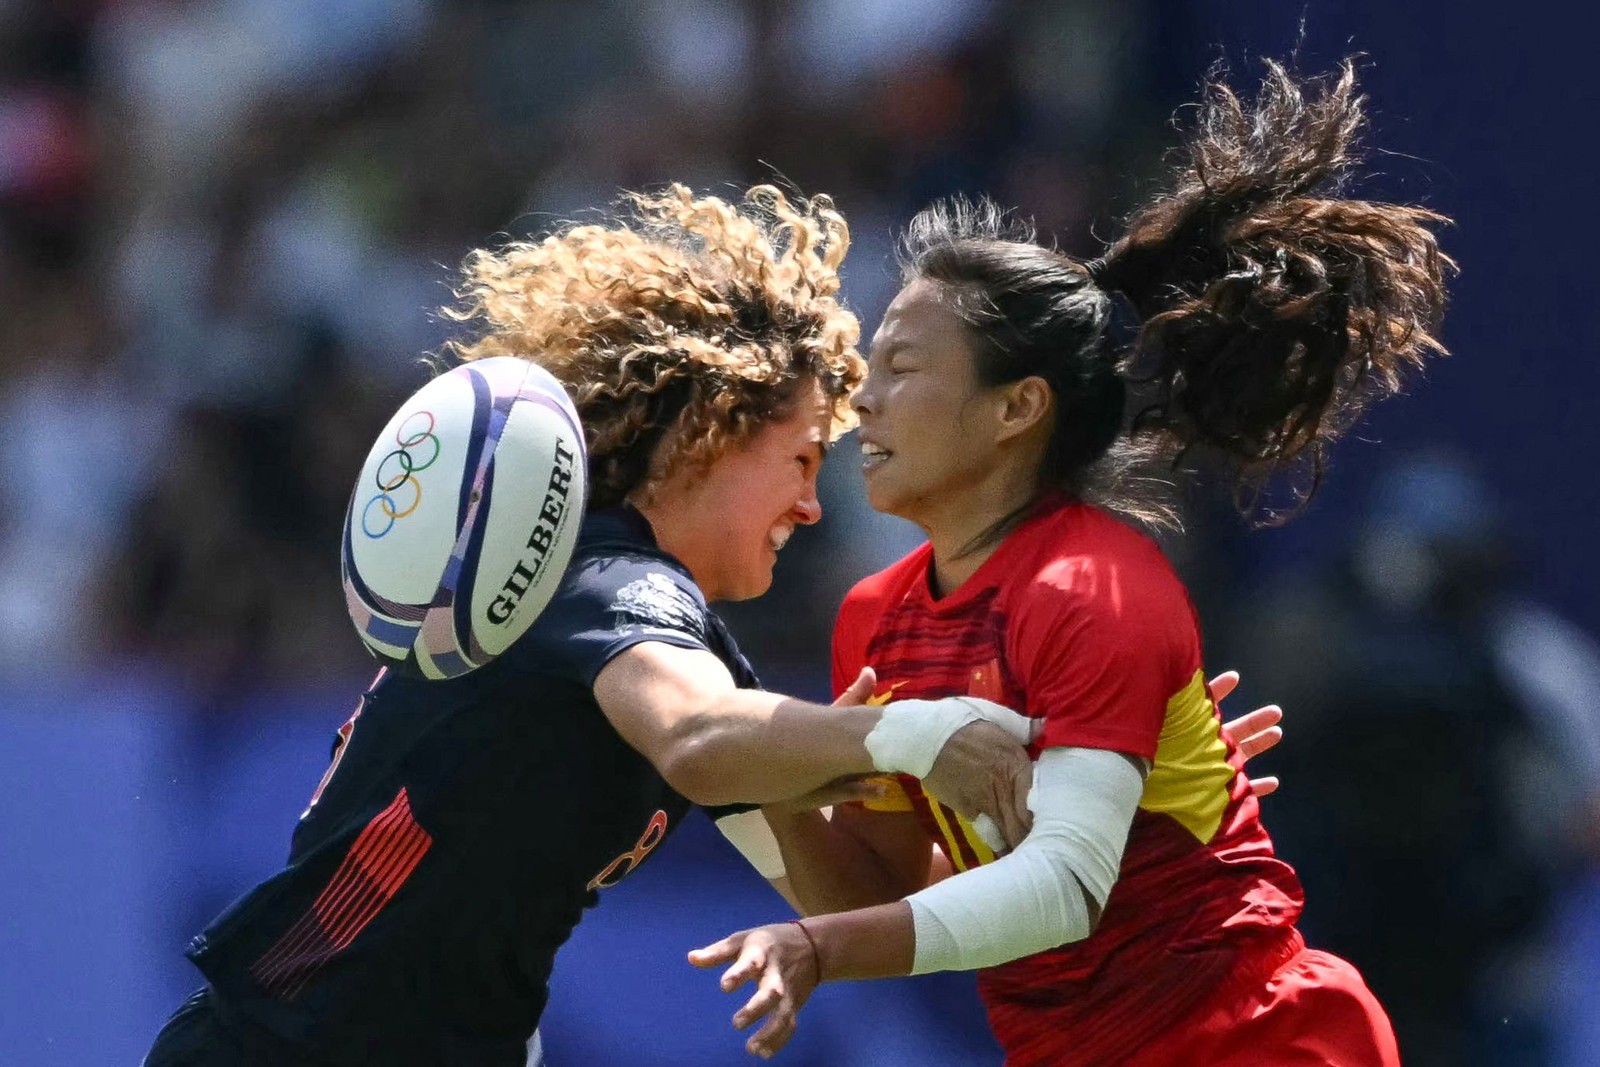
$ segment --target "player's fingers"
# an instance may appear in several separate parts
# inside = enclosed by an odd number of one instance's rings
[[[758,977],[766,966],[766,951],[761,947],[747,943],[736,963],[724,973],[720,982],[723,991],[730,992],[746,982]]]
[[[1235,743],[1246,758],[1250,759],[1275,747],[1283,739],[1283,731],[1281,727],[1273,726],[1252,734]]]
[[[735,1029],[742,1030],[765,1016],[777,1006],[784,996],[780,982],[763,979],[761,987],[733,1017],[733,1025]]]
[[[1005,779],[997,779],[989,783],[989,788],[978,813],[970,817],[974,830],[997,851],[1002,847],[1009,847],[1014,830],[1013,817],[1008,800],[1010,791]],[[990,834],[997,834],[1000,840],[998,845],[988,839]]]
[[[1026,826],[1022,817],[1026,814],[1026,806],[1018,804],[1017,775],[1013,774],[1010,779],[997,783],[995,803],[998,813],[999,826],[1007,849],[1014,849],[1026,835]],[[1021,795],[1025,796],[1025,789]]]
[[[692,950],[688,954],[688,961],[695,966],[705,968],[726,962],[736,957],[748,931],[739,931],[711,945]]]
[[[796,1025],[796,1010],[792,1003],[785,998],[775,1009],[762,1027],[747,1043],[747,1050],[763,1058],[771,1058],[786,1044],[793,1035]]]
[[[1245,738],[1260,732],[1279,723],[1283,717],[1282,709],[1277,705],[1273,704],[1258,708],[1225,723],[1223,727],[1224,732],[1238,745]]]
[[[1280,785],[1280,779],[1274,775],[1261,778],[1251,779],[1250,784],[1253,795],[1259,798],[1268,796],[1277,791]]]
[[[1021,837],[1025,837],[1031,830],[1033,814],[1028,805],[1028,799],[1033,783],[1033,766],[1031,762],[1014,777],[1012,782],[1013,800],[1019,815]]]
[[[1210,681],[1208,685],[1213,703],[1220,704],[1236,689],[1241,679],[1240,673],[1231,670],[1222,673]]]
[[[839,697],[834,703],[837,706],[847,706],[861,704],[871,697],[876,684],[876,675],[872,667],[863,667],[856,679]]]

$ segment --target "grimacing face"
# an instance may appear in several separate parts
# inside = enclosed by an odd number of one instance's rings
[[[730,448],[702,470],[665,490],[650,516],[662,544],[686,565],[708,600],[743,600],[757,597],[769,589],[777,556],[797,526],[814,524],[822,518],[816,482],[829,437],[831,413],[820,386],[813,383],[800,396],[789,416],[765,425],[746,443]]]
[[[994,465],[994,432],[982,399],[987,391],[977,382],[973,344],[965,326],[943,299],[939,283],[919,279],[904,288],[889,306],[871,344],[867,377],[851,399],[860,420],[859,439],[869,502],[876,510],[913,521],[927,528],[959,501],[964,490],[982,480]]]

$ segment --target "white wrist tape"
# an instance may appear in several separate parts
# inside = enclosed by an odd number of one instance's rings
[[[935,700],[910,699],[891,702],[883,707],[880,719],[865,739],[865,746],[876,770],[913,775],[918,778],[926,778],[949,737],[965,725],[979,720],[981,716],[967,698],[954,697]]]
[[[715,825],[754,868],[767,880],[785,877],[786,869],[779,845],[762,812],[757,809],[724,816],[716,820]]]
[[[903,700],[886,705],[883,717],[866,740],[868,750],[879,770],[892,770],[885,762],[895,759],[916,760],[919,768],[925,760],[926,769],[905,771],[919,778],[927,775],[948,737],[967,723],[981,719],[1002,727],[1019,744],[1028,745],[1042,723],[991,701],[975,697],[958,696],[936,700]],[[973,822],[974,831],[995,851],[1003,850],[1007,845],[998,824],[989,816],[980,813]],[[935,725],[943,726],[937,716],[950,715],[952,711],[963,713],[960,721],[943,733],[932,732]],[[896,709],[896,718],[890,720],[889,709]],[[926,734],[917,733],[919,729],[929,730]]]
[[[1000,704],[979,697],[955,697],[950,699],[961,701],[967,705],[983,719],[1001,727],[1020,744],[1028,745],[1043,728],[1043,720],[1028,717]]]
[[[1035,818],[1031,832],[1015,851],[986,865],[946,879],[907,898],[912,908],[916,940],[912,974],[994,966],[1085,938],[1091,931],[1088,898],[1103,908],[1118,875],[1127,834],[1143,790],[1143,774],[1121,754],[1104,750],[1061,748],[1045,751],[1035,765],[1035,782],[1027,800]]]
[[[983,719],[1001,727],[1022,745],[1028,745],[1042,728],[1043,720],[1027,717],[999,704],[981,698],[969,697],[964,699]],[[979,814],[972,820],[972,828],[993,851],[1000,852],[1006,850],[1007,844],[999,825],[988,814]]]

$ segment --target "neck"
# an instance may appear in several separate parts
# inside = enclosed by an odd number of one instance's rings
[[[1038,484],[1031,465],[998,468],[959,496],[942,500],[914,520],[926,531],[933,551],[933,571],[935,592],[941,596],[948,595],[970,578],[998,550],[1001,538],[964,552],[976,538],[1002,520],[1032,502],[1038,495]]]
[[[705,561],[698,549],[697,541],[671,519],[672,509],[663,506],[658,499],[648,504],[632,500],[628,503],[644,517],[650,525],[658,547],[673,557],[686,568],[709,602],[716,599],[706,580],[708,572],[704,565]]]

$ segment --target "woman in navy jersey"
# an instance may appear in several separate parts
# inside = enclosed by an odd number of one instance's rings
[[[297,824],[286,864],[218,917],[188,948],[207,984],[163,1028],[147,1067],[342,1065],[518,1067],[537,1057],[536,1033],[556,952],[588,906],[653,855],[691,807],[800,798],[842,777],[919,766],[969,814],[988,813],[1020,840],[1029,765],[1020,741],[982,716],[1010,714],[965,702],[820,707],[762,690],[709,603],[760,596],[791,533],[820,519],[815,478],[829,440],[854,421],[846,400],[863,375],[855,318],[834,298],[849,231],[826,198],[794,201],[767,187],[733,203],[672,187],[610,223],[565,227],[545,240],[482,251],[468,259],[457,316],[472,328],[456,355],[536,358],[568,388],[588,434],[590,503],[574,558],[552,601],[525,636],[491,664],[457,679],[435,682],[385,670],[364,694],[336,740],[331,767]]]
[[[1185,591],[1159,549],[1133,525],[1161,515],[1127,480],[1132,453],[1175,457],[1195,448],[1234,464],[1243,501],[1275,475],[1299,469],[1301,500],[1315,490],[1326,448],[1377,398],[1397,392],[1434,352],[1450,266],[1430,230],[1446,220],[1421,208],[1351,199],[1341,192],[1365,118],[1352,71],[1308,85],[1272,64],[1258,99],[1246,104],[1220,83],[1210,87],[1169,188],[1139,211],[1103,258],[1084,263],[1043,247],[989,204],[936,206],[911,222],[903,286],[873,339],[867,379],[854,396],[870,503],[923,526],[929,542],[848,594],[834,634],[835,687],[851,700],[970,695],[1000,701],[1035,719],[1032,831],[1019,847],[943,802],[935,786],[901,775],[883,799],[834,814],[769,812],[793,892],[810,919],[738,933],[689,957],[700,967],[730,963],[722,988],[758,983],[734,1024],[762,1024],[747,1047],[769,1056],[789,1038],[799,1009],[818,982],[972,968],[1009,1065],[1396,1065],[1399,1055],[1384,1011],[1349,962],[1307,948],[1294,927],[1304,900],[1293,870],[1276,856],[1201,671],[1199,627]],[[1118,348],[1108,327],[1119,303],[1138,321],[1131,348]],[[930,838],[947,859],[931,868]]]

